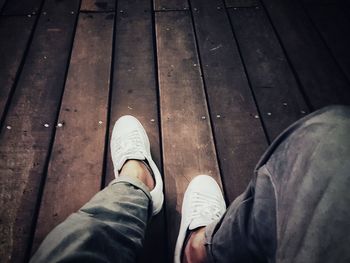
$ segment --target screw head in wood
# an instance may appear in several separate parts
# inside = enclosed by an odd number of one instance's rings
[[[207,118],[204,116],[202,116],[201,119],[204,120]]]
[[[62,127],[64,125],[62,123],[58,123],[57,127]]]
[[[9,130],[10,130],[13,128],[9,125],[5,127]]]
[[[259,119],[259,116],[257,115],[254,116],[255,119]]]
[[[45,122],[44,127],[48,128],[49,126],[50,125],[46,123]]]
[[[270,116],[273,114],[271,112],[267,112],[267,115]]]

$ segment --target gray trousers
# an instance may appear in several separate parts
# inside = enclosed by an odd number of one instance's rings
[[[290,127],[274,141],[258,163],[252,180],[244,193],[237,198],[230,206],[223,217],[206,228],[206,247],[210,262],[350,262],[350,108],[336,106],[322,109],[302,119]],[[69,217],[49,234],[30,262],[135,262],[141,249],[146,227],[151,215],[149,191],[141,182],[131,178],[125,177],[115,181],[78,211]]]

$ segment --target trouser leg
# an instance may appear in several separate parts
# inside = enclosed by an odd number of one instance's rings
[[[77,212],[68,217],[64,222],[59,225],[48,235],[32,258],[31,262],[119,262],[125,263],[130,262],[135,262],[141,249],[148,221],[152,215],[151,198],[148,189],[140,180],[125,176],[114,181],[107,187],[96,195],[85,205]]]
[[[342,106],[335,106],[322,109],[297,122],[289,128],[274,141],[257,165],[254,177],[245,192],[232,203],[221,220],[208,226],[206,231],[207,251],[212,262],[344,262],[350,261],[350,251],[348,247],[350,240],[350,139],[350,109]]]

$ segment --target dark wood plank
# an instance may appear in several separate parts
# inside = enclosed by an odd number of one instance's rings
[[[299,2],[290,0],[283,1],[275,0],[262,0],[268,12],[280,38],[294,68],[297,73],[308,100],[313,109],[317,109],[330,104],[350,104],[350,90],[348,81],[336,63],[306,14]]]
[[[281,132],[294,122],[307,114],[309,110],[300,91],[299,87],[282,49],[267,17],[264,11],[260,8],[230,9],[230,17],[247,71],[266,130],[270,141],[277,137]]]
[[[261,125],[261,121],[258,117],[258,113],[239,54],[237,47],[231,28],[228,16],[223,8],[217,10],[217,6],[222,6],[219,0],[213,1],[208,1],[192,0],[192,7],[195,8],[194,15],[195,29],[197,33],[199,48],[210,109],[211,117],[215,133],[215,138],[222,176],[225,183],[224,187],[227,198],[231,202],[245,189],[253,174],[254,166],[267,145],[265,136]]]
[[[259,5],[259,0],[225,0],[226,6],[230,8],[244,8],[255,7]]]
[[[188,10],[189,6],[188,5],[188,0],[154,0],[154,9],[157,11],[177,10]]]
[[[350,22],[349,15],[344,10],[343,6],[337,5],[306,5],[309,14],[318,30],[321,34],[331,51],[333,55],[345,73],[348,79],[350,80]]]
[[[81,5],[81,11],[100,11],[98,12],[114,11],[115,9],[116,0],[82,0]]]
[[[88,201],[96,193],[100,190],[102,177],[107,115],[112,45],[114,14],[96,13],[80,14],[63,98],[59,116],[59,124],[56,134],[49,165],[35,234],[33,250],[34,253],[38,246],[49,232],[59,223],[63,221],[68,215],[76,211]]]
[[[32,15],[37,14],[39,10],[42,2],[44,1],[42,0],[24,0],[26,1],[20,0],[8,0],[5,5],[2,14],[9,15]]]
[[[158,59],[159,86],[160,92],[161,118],[164,171],[165,180],[166,206],[168,233],[168,244],[170,260],[173,258],[174,247],[179,228],[182,202],[184,192],[192,178],[199,174],[207,174],[212,176],[221,184],[219,172],[207,106],[205,93],[202,80],[190,16],[188,12],[158,12],[156,16],[156,24]]]
[[[28,245],[31,235],[31,229],[36,212],[37,198],[40,192],[45,166],[54,129],[64,82],[68,59],[70,52],[77,12],[79,7],[79,1],[65,1],[47,0],[45,7],[48,16],[41,16],[34,34],[32,43],[5,120],[5,125],[0,134],[0,218],[1,222],[0,227],[0,256],[4,261],[23,262],[28,249]],[[71,10],[75,11],[73,16]]]
[[[132,115],[139,119],[145,128],[150,140],[152,156],[158,167],[162,170],[158,113],[158,108],[155,64],[152,19],[152,5],[150,0],[119,0],[116,24],[116,35],[113,74],[113,78],[111,99],[109,139],[115,122],[120,117],[124,115]],[[152,220],[147,233],[142,256],[140,258],[140,262],[166,262],[165,257],[165,249],[166,245],[164,212],[162,211]],[[106,175],[106,185],[114,178],[113,165],[111,159],[109,147],[108,150]]]
[[[14,17],[10,16],[0,16],[0,36],[2,37],[2,41],[0,41],[0,59],[1,63],[0,74],[0,119],[2,119],[7,102],[21,64],[24,60],[24,56],[26,49],[33,27],[36,17],[18,16]]]

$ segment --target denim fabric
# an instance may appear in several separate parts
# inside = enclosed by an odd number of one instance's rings
[[[64,222],[59,225],[48,235],[30,261],[31,263],[38,262],[118,262],[122,263],[135,262],[142,248],[145,231],[149,220],[152,214],[151,197],[148,189],[140,180],[125,176],[115,180],[107,187],[102,191],[98,193],[85,205],[77,212],[68,217]]]
[[[318,111],[298,121],[281,134],[272,144],[257,165],[254,177],[244,193],[237,198],[230,206],[221,220],[210,225],[206,230],[206,247],[211,262],[350,262],[350,190],[350,108],[341,106],[331,106]]]

